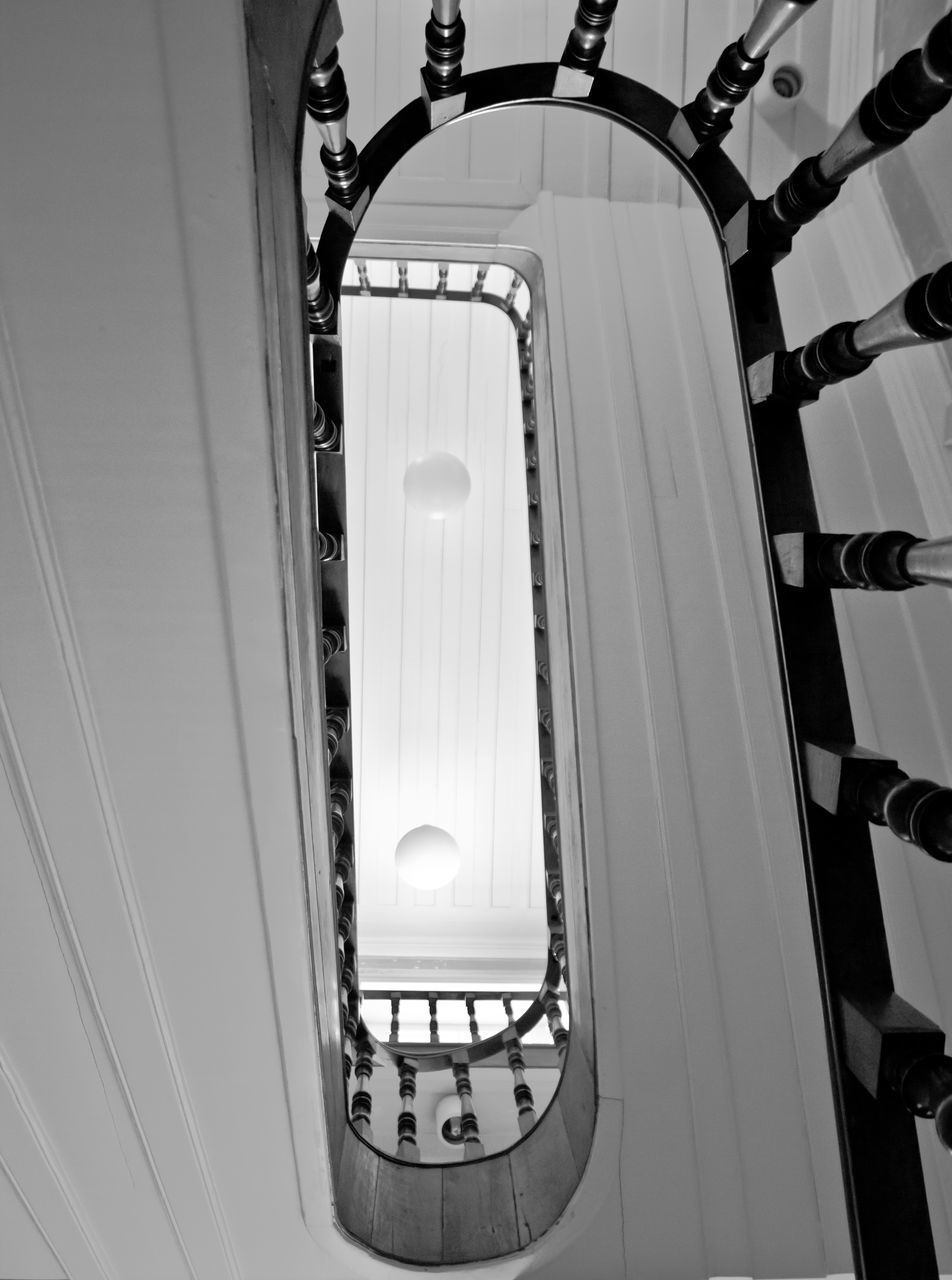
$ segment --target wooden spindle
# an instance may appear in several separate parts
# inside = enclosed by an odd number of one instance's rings
[[[900,769],[896,761],[852,744],[804,742],[803,747],[808,794],[811,800],[831,813],[857,815],[874,824],[885,826],[903,841],[914,844],[936,861],[952,862],[952,789],[925,779],[914,779]]]
[[[486,277],[488,272],[488,266],[477,266],[476,275],[472,290],[471,297],[474,302],[482,299]]]
[[[544,815],[543,824],[543,830],[551,845],[557,855],[560,851],[560,843],[557,817],[553,813],[548,813]]]
[[[399,1095],[401,1099],[401,1108],[397,1122],[397,1156],[404,1161],[419,1162],[420,1156],[417,1140],[417,1122],[415,1111],[417,1064],[414,1059],[405,1058],[400,1060],[398,1068],[399,1078]]]
[[[476,1159],[484,1155],[484,1150],[480,1140],[478,1120],[474,1107],[468,1062],[464,1060],[454,1061],[452,1069],[460,1104],[461,1126],[464,1154],[464,1160]]]
[[[549,943],[550,949],[555,957],[564,982],[567,988],[569,984],[569,976],[565,935],[564,928],[556,928],[550,920],[549,935]],[[561,921],[561,909],[559,913]]]
[[[345,895],[353,867],[353,844],[347,837],[335,838],[336,843],[335,854],[335,890],[336,906],[338,913],[342,908]]]
[[[952,587],[952,537],[926,540],[902,531],[884,531],[876,533],[842,534],[807,532],[796,532],[774,535],[773,540],[780,577],[786,585],[797,587],[857,588],[867,590],[897,591],[920,585],[933,584]]]
[[[704,87],[693,102],[682,108],[674,118],[667,140],[687,159],[691,159],[703,145],[719,143],[729,131],[734,110],[745,100],[764,72],[767,54],[780,37],[806,13],[816,0],[761,0],[748,29],[739,39],[724,50]]]
[[[542,1001],[547,1020],[549,1031],[555,1045],[560,1062],[564,1059],[568,1042],[568,1032],[562,1021],[559,1001],[557,992],[551,988],[546,988]]]
[[[480,1038],[478,1024],[476,1016],[475,1002],[476,998],[474,993],[467,993],[465,996],[465,1004],[469,1019],[469,1030],[472,1043],[478,1043]]]
[[[343,1050],[345,1075],[345,1081],[349,1081],[354,1067],[356,1055],[355,1045],[359,1027],[360,1017],[360,998],[358,992],[352,991],[348,1000],[347,1013],[344,1025]]]
[[[343,561],[345,557],[344,552],[344,539],[342,534],[332,534],[325,530],[317,530],[317,538],[318,556],[322,563]]]
[[[331,826],[335,845],[340,841],[344,834],[346,822],[346,813],[350,803],[350,788],[344,780],[335,778],[331,780],[329,790]]]
[[[434,993],[430,993],[428,997],[429,1019],[429,1042],[432,1044],[440,1044],[437,1010],[438,996]]]
[[[466,28],[460,13],[460,0],[434,0],[430,17],[425,28],[425,48],[426,64],[421,70],[421,96],[428,114],[431,129],[443,124],[461,114],[465,109],[465,93],[460,92]]]
[[[588,97],[590,93],[595,73],[605,49],[607,39],[618,0],[580,0],[574,19],[574,24],[564,49],[556,77],[553,94],[556,98]]]
[[[409,297],[408,274],[408,262],[404,261],[398,261],[398,297]]]
[[[399,1018],[401,999],[400,993],[391,993],[390,997],[391,1015],[391,1019],[389,1039],[390,1045],[397,1045],[399,1042],[400,1023]]]
[[[541,775],[553,797],[557,796],[557,787],[555,766],[553,759],[542,758],[540,764]]]
[[[331,294],[322,281],[319,258],[314,246],[308,239],[306,253],[306,289],[308,324],[309,330],[312,334],[323,334],[333,332],[336,324],[336,304]]]
[[[366,1040],[362,1040],[357,1047],[355,1066],[355,1083],[356,1087],[351,1099],[351,1119],[354,1127],[359,1134],[368,1141],[373,1141],[371,1122],[372,1106],[372,1097],[368,1089],[374,1067],[372,1045]]]
[[[371,296],[372,292],[366,260],[357,259],[356,264],[360,294],[366,296]]]
[[[521,275],[514,272],[512,276],[509,289],[504,300],[504,305],[507,311],[512,309],[521,286],[523,282]]]
[[[550,710],[545,707],[540,707],[538,711],[538,716],[539,724],[550,737],[552,733],[552,719]]]
[[[774,264],[789,253],[793,235],[835,201],[849,175],[902,143],[952,100],[952,13],[948,13],[932,28],[922,48],[907,53],[869,92],[825,151],[802,161],[770,197],[743,207],[724,231],[732,263],[748,252],[767,254]]]
[[[747,369],[747,378],[751,399],[754,404],[780,400],[800,405],[815,401],[824,387],[862,372],[881,354],[890,350],[942,341],[952,337],[952,261],[930,274],[924,275],[867,320],[835,324],[803,346],[789,352],[779,351],[764,356]]]
[[[340,748],[341,741],[349,728],[349,713],[347,708],[328,708],[326,715],[327,743],[328,766],[332,763]]]
[[[503,1002],[508,1021],[508,1026],[503,1036],[508,1062],[513,1078],[513,1091],[520,1133],[524,1135],[534,1127],[537,1121],[532,1090],[526,1077],[526,1067],[522,1043],[517,1031],[510,998],[504,997]]]
[[[862,1086],[877,1100],[890,1101],[896,1096],[910,1114],[924,1118],[934,1118],[937,1135],[946,1151],[952,1151],[952,1059],[944,1053],[945,1036],[941,1028],[895,993],[887,992],[876,998],[842,997],[840,1003],[841,1024],[847,1066]]]
[[[339,64],[338,52],[336,45],[326,59],[311,69],[306,111],[316,121],[322,140],[320,156],[329,184],[326,198],[329,209],[355,230],[369,202],[369,191],[361,186],[356,146],[346,135],[349,103],[344,76]]]
[[[449,264],[442,262],[438,264],[438,281],[434,295],[435,300],[444,300],[447,294],[448,282]]]
[[[536,664],[536,672],[538,677],[546,687],[549,685],[549,668],[547,662],[541,659],[537,659]]]
[[[325,627],[322,633],[322,644],[323,660],[325,664],[333,657],[339,653],[346,651],[347,645],[346,627],[342,624],[336,624],[335,626]]]
[[[334,452],[339,451],[341,439],[340,427],[325,412],[322,406],[315,401],[313,405],[312,430],[312,445],[315,450],[321,452]]]

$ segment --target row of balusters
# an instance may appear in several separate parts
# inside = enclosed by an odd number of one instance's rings
[[[517,343],[527,478],[527,497],[536,664],[546,878],[550,944],[564,982],[568,977],[561,882],[553,730],[544,603],[544,561],[536,436],[535,387],[531,309],[522,317],[514,308],[526,284],[519,272],[512,272],[506,294],[498,298],[486,294],[487,265],[475,265],[472,286],[466,295],[448,290],[449,263],[437,263],[437,281],[430,291],[409,288],[409,261],[397,262],[397,288],[372,287],[366,260],[356,260],[359,295],[496,302],[512,319]],[[353,843],[347,831],[346,815],[351,801],[350,779],[330,778],[331,834],[334,848],[341,1017],[345,1080],[350,1084],[351,1123],[359,1134],[373,1142],[371,1081],[374,1068],[374,1042],[362,1036],[355,928],[355,875]],[[502,997],[508,1022],[503,1041],[510,1070],[519,1131],[524,1135],[535,1125],[537,1117],[509,997]],[[308,320],[313,342],[336,332],[340,323],[336,303],[322,283],[315,248],[308,237],[305,264]],[[396,1060],[401,1105],[397,1125],[397,1157],[409,1161],[419,1161],[415,1107],[417,1064],[413,1057],[401,1055]],[[484,1155],[467,1059],[453,1063],[452,1072],[460,1106],[460,1140],[465,1160]],[[318,380],[315,374],[312,437],[316,460],[341,452],[341,425],[320,403]],[[546,987],[540,1001],[560,1063],[569,1041],[557,990]],[[325,713],[328,769],[332,767],[350,723],[348,706],[328,706]],[[321,566],[345,561],[345,534],[342,527],[335,531],[321,528],[316,535]],[[322,641],[324,665],[347,651],[347,625],[342,621],[323,627]],[[474,995],[464,995],[473,1043],[479,1042]],[[439,1044],[436,994],[430,998],[430,1045]],[[393,997],[390,1046],[399,1044],[399,995]]]
[[[907,53],[866,96],[827,149],[801,162],[770,197],[745,203],[724,228],[729,260],[739,279],[752,262],[774,264],[789,252],[797,231],[835,201],[850,174],[907,139],[952,99],[952,13],[937,21],[920,48]],[[864,372],[878,356],[894,349],[945,340],[952,335],[952,262],[917,280],[868,319],[839,322],[792,351],[770,351],[745,371],[752,406],[777,403],[799,408],[815,400],[825,387]],[[908,777],[896,763],[847,744],[804,744],[809,798],[834,813],[857,813],[946,862],[952,849],[952,791],[937,784]],[[924,539],[903,533],[818,534],[795,530],[774,537],[779,579],[787,588],[832,587],[896,590],[929,583],[952,584],[952,538]],[[811,9],[816,0],[762,0],[745,32],[725,49],[696,98],[682,107],[671,125],[667,142],[690,164],[726,138],[734,112],[763,75],[769,49]],[[321,129],[330,209],[356,226],[361,196],[355,149],[346,139],[346,94],[335,51],[312,75],[308,109]],[[434,126],[466,110],[461,74],[465,30],[458,0],[435,4],[426,31],[422,97]],[[952,1060],[942,1053],[943,1037],[931,1053],[915,1055],[868,1087],[892,1089],[915,1114],[934,1115],[943,1143],[952,1145]],[[555,96],[584,97],[590,92],[618,0],[581,0],[557,74]],[[314,331],[328,332],[333,324],[333,300],[322,286],[316,255],[308,262],[308,305]],[[889,1035],[889,1026],[869,1010],[862,1014],[867,1035]],[[547,877],[553,902],[561,902],[560,886],[547,858]],[[914,1011],[925,1045],[935,1026]],[[544,633],[545,615],[536,613],[536,633]],[[530,542],[536,537],[532,527],[533,492],[530,487]],[[540,726],[547,732],[546,709],[540,705]],[[862,1063],[850,1062],[854,1073],[862,1079]]]
[[[501,1034],[499,1052],[504,1053],[513,1079],[513,1096],[519,1133],[525,1136],[537,1123],[534,1097],[528,1077],[523,1043],[518,1031],[510,994],[449,992],[413,993],[372,991],[365,994],[367,999],[388,999],[391,1007],[388,1059],[396,1065],[400,1103],[396,1132],[396,1153],[399,1158],[413,1163],[420,1160],[416,1111],[417,1081],[423,1047],[402,1043],[400,1036],[400,1013],[402,1001],[426,999],[429,1015],[428,1045],[452,1048],[453,1061],[450,1068],[459,1102],[458,1140],[466,1161],[485,1155],[473,1093],[471,1070],[495,1069],[476,1065],[468,1060],[466,1045],[453,1041],[447,1044],[439,1038],[439,1001],[463,1001],[468,1018],[471,1044],[483,1044],[476,1011],[476,1001],[501,1001],[507,1023]],[[375,1047],[367,1037],[357,1042],[354,1071],[356,1086],[351,1096],[352,1124],[365,1140],[373,1142],[371,1081],[374,1070]],[[564,1061],[569,1035],[562,1016],[560,991],[546,986],[539,999],[559,1065]]]
[[[910,51],[877,82],[823,153],[803,160],[768,198],[748,200],[724,225],[725,242],[736,291],[742,292],[751,274],[773,266],[790,252],[796,233],[836,200],[850,174],[902,143],[952,100],[952,12],[933,25],[921,48]],[[869,318],[837,323],[794,350],[769,352],[746,368],[747,390],[759,424],[782,431],[790,415],[765,418],[762,406],[803,407],[815,401],[825,387],[863,373],[881,353],[945,340],[952,336],[952,262],[918,279]],[[952,1151],[952,1060],[944,1051],[944,1032],[894,992],[872,1002],[839,994],[839,1017],[848,1068],[874,1098],[897,1097],[914,1116],[933,1117],[940,1142]],[[952,790],[928,780],[911,778],[893,760],[849,743],[801,741],[807,795],[812,803],[834,815],[855,816],[885,827],[941,862],[952,861]],[[952,538],[924,539],[899,531],[850,534],[819,533],[800,529],[772,535],[777,578],[783,590],[852,588],[895,591],[931,583],[952,586]],[[762,0],[746,32],[724,51],[699,94],[676,114],[667,141],[690,164],[703,164],[705,153],[728,135],[733,113],[764,73],[767,54],[776,41],[809,11],[817,0]]]

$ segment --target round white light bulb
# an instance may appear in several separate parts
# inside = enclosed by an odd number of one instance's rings
[[[405,833],[398,842],[395,851],[395,860],[398,876],[409,885],[419,890],[434,890],[445,886],[453,880],[459,869],[461,858],[458,845],[451,835],[441,828],[424,824]]]
[[[442,452],[434,452],[414,460],[408,466],[404,476],[403,487],[407,504],[433,519],[442,519],[463,506],[469,496],[471,485],[470,476],[463,462],[453,454]]]

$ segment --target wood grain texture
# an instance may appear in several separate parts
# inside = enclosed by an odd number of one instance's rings
[[[379,1161],[373,1219],[370,1243],[374,1249],[387,1256],[412,1260],[419,1265],[441,1263],[446,1260],[446,1245],[453,1242],[445,1230],[443,1208],[443,1171],[438,1167],[408,1166],[384,1159]]]
[[[443,1168],[443,1217],[444,1237],[443,1260],[447,1264],[464,1262],[477,1257],[488,1258],[515,1252],[523,1242],[518,1235],[511,1165],[507,1156],[480,1161],[470,1166],[463,1165]]]
[[[560,1108],[552,1106],[526,1141],[509,1152],[520,1237],[526,1231],[534,1241],[544,1234],[561,1214],[578,1185],[577,1167]]]

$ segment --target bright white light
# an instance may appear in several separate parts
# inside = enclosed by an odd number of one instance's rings
[[[398,875],[404,882],[419,890],[434,890],[449,884],[455,877],[459,869],[461,859],[458,845],[451,835],[441,828],[424,824],[405,833],[398,842],[395,851],[395,861]]]
[[[449,514],[461,508],[469,496],[471,485],[469,473],[461,460],[454,455],[443,452],[435,452],[416,459],[410,463],[404,475],[403,488],[407,504],[433,519],[443,519]]]

